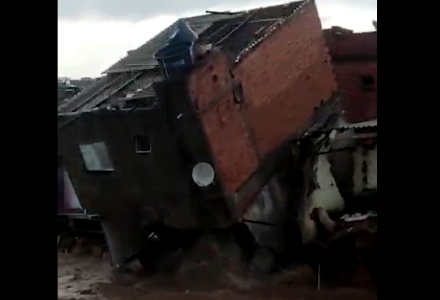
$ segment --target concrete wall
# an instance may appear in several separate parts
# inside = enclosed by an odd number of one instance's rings
[[[249,209],[244,216],[245,219],[255,221],[260,221],[279,225],[277,226],[271,226],[252,223],[248,223],[248,227],[254,235],[258,244],[267,247],[269,247],[281,253],[285,248],[286,243],[284,233],[281,229],[282,225],[286,218],[288,200],[279,183],[276,179],[272,179],[259,195],[257,200]]]
[[[170,131],[160,109],[149,111],[136,111],[126,112],[102,110],[83,114],[76,120],[59,132],[58,148],[77,194],[83,206],[98,210],[104,217],[125,223],[128,218],[136,218],[151,222],[159,220],[177,226],[189,227],[196,226],[200,215],[205,220],[215,219],[205,207],[206,202],[196,203],[203,197],[203,193],[193,194],[195,186],[191,178],[191,168],[182,157],[181,149],[175,137]],[[98,142],[105,142],[114,170],[109,172],[91,172],[86,170],[79,145]],[[135,135],[146,135],[150,137],[152,152],[147,154],[137,154],[135,148]]]
[[[357,148],[353,153],[354,167],[353,182],[354,184],[353,191],[355,195],[360,193],[366,189],[377,189],[377,145],[372,149],[370,150],[362,148]]]
[[[173,144],[173,139],[168,139],[166,130],[153,130],[155,122],[162,122],[161,117],[156,111],[135,111],[130,113],[115,111],[102,110],[83,114],[59,131],[59,152],[63,157],[64,164],[70,175],[72,183],[76,190],[79,198],[84,206],[104,209],[116,199],[124,199],[128,202],[134,202],[136,198],[143,197],[141,185],[147,186],[152,189],[159,189],[168,183],[158,180],[157,178],[169,177],[169,181],[175,181],[174,170],[170,167],[178,163],[175,153],[167,149]],[[97,142],[105,142],[114,170],[113,172],[104,173],[94,172],[87,172],[79,146]],[[138,155],[135,149],[135,135],[149,135],[153,150],[150,154]],[[157,170],[156,165],[165,159],[169,162],[162,170]],[[162,158],[164,154],[168,154],[167,158]],[[160,144],[156,141],[160,139]]]
[[[331,159],[331,154],[324,154],[317,157],[313,167],[314,171],[314,179],[316,183],[316,188],[304,201],[304,205],[302,211],[300,212],[303,242],[307,243],[313,240],[316,235],[316,228],[315,223],[311,220],[309,215],[314,207],[321,207],[329,212],[343,212],[347,199],[344,198],[339,189],[341,182],[337,182],[335,177],[344,178],[338,174],[334,174],[335,170],[329,162],[330,159],[334,165],[339,163],[336,158]],[[358,147],[352,151],[343,151],[345,155],[349,156],[353,163],[354,167],[351,180],[351,189],[350,194],[355,196],[367,189],[377,189],[377,144],[374,148],[369,150],[363,147]]]
[[[135,216],[143,222],[159,221],[171,226],[181,228],[208,227],[221,227],[233,220],[228,201],[224,198],[222,185],[217,174],[213,183],[207,187],[198,187],[191,178],[192,168],[199,162],[213,163],[212,155],[199,120],[195,116],[193,109],[185,90],[186,85],[184,80],[177,81],[156,83],[155,89],[159,99],[157,105],[149,109],[137,109],[129,111],[109,110],[101,109],[74,116],[59,115],[59,124],[64,123],[71,118],[76,118],[59,131],[58,148],[79,198],[85,207],[98,210],[104,218],[110,218],[119,221]],[[86,169],[79,145],[104,142],[112,163],[113,170],[108,172],[91,172]],[[136,153],[134,138],[138,135],[150,137],[151,152],[142,154]]]
[[[331,171],[331,166],[328,159],[328,155],[323,154],[315,158],[312,164],[313,166],[313,181],[316,188],[306,195],[301,211],[298,213],[301,221],[301,227],[303,242],[307,243],[313,240],[316,235],[316,229],[315,222],[310,219],[310,214],[314,207],[321,207],[327,211],[333,212],[338,211],[343,211],[345,202],[339,190],[334,177]]]

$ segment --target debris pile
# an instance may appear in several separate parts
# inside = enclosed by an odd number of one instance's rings
[[[375,282],[376,278],[377,244],[377,215],[373,214],[364,214],[344,215],[338,221],[333,221],[329,216],[326,211],[321,208],[313,208],[310,218],[316,222],[318,230],[317,239],[309,246],[313,249],[315,263],[319,268],[319,276],[330,285],[334,284],[341,285],[347,284],[354,285],[370,285]]]

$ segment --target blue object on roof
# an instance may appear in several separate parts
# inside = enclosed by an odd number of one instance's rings
[[[183,19],[178,20],[176,25],[177,29],[170,39],[167,45],[154,54],[155,59],[157,59],[160,66],[164,69],[166,76],[172,76],[174,72],[179,72],[186,69],[192,65],[193,61],[193,46],[198,37],[197,35]]]

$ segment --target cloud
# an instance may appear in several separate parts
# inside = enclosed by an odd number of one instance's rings
[[[154,2],[142,0],[78,0],[74,1],[58,0],[58,70],[59,76],[79,77],[86,76],[97,76],[119,59],[126,55],[127,51],[138,47],[175,21],[180,17],[201,14],[208,10],[242,10],[284,3],[289,0],[243,0],[239,1],[223,0],[219,6],[218,1],[208,0],[200,1],[188,0],[184,1],[170,0],[163,0]],[[337,25],[360,31],[374,30],[372,23],[373,19],[377,20],[377,0],[316,0],[322,23],[324,27]]]
[[[135,22],[164,15],[187,15],[197,11],[202,11],[210,9],[229,10],[237,10],[245,8],[252,8],[266,5],[283,3],[288,1],[252,0],[243,0],[239,1],[233,0],[223,0],[220,5],[218,0],[206,0],[202,1],[198,0],[165,0],[157,1],[135,0],[77,0],[73,1],[69,0],[58,0],[58,18],[62,20],[76,20],[84,18],[96,18],[120,21],[126,21]],[[355,6],[360,9],[377,10],[377,0],[316,0],[318,6],[338,7],[343,6]]]
[[[171,16],[163,16],[140,22],[134,23],[119,21],[90,21],[86,20],[76,21],[58,21],[58,75],[72,77],[76,78],[86,76],[94,77],[98,75],[119,59],[125,56],[128,50],[136,48],[154,36],[161,30],[173,23],[178,18]]]

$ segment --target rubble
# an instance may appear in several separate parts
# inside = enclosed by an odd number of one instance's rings
[[[313,243],[314,247],[320,247],[317,257],[315,257],[317,263],[326,280],[332,283],[339,281],[338,284],[370,284],[375,281],[376,277],[377,243],[377,215],[367,214],[344,215],[340,219],[335,221],[331,220],[326,211],[321,208],[314,208],[311,217],[318,225],[319,231],[317,239]],[[361,278],[361,282],[352,282],[355,277],[357,270],[358,272],[361,266],[363,272],[367,271],[367,275],[363,274],[367,278]]]

